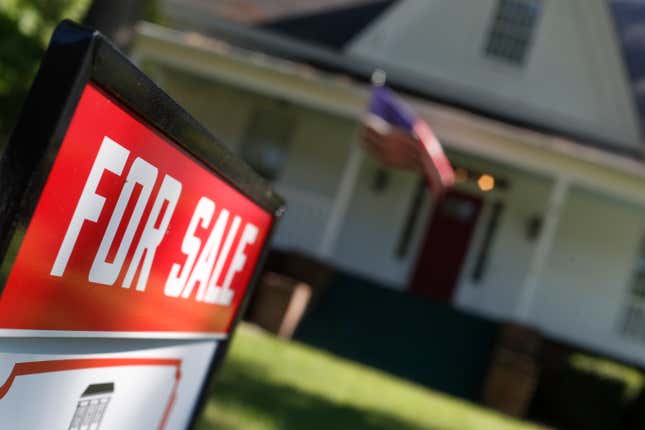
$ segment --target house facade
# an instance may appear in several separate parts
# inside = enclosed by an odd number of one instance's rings
[[[174,0],[162,2],[173,29],[145,23],[140,25],[132,56],[156,82],[234,150],[265,175],[288,201],[288,210],[276,234],[273,247],[311,255],[352,276],[367,278],[384,288],[426,296],[484,318],[534,327],[549,337],[645,367],[645,171],[639,111],[610,8],[605,1],[493,0],[408,0],[370,3],[371,19],[348,37],[315,44],[305,30],[320,25],[320,16],[354,10],[349,6],[277,18],[269,23],[244,25],[210,14],[202,1],[179,7]],[[357,132],[370,96],[369,74],[377,68],[386,71],[388,81],[434,129],[456,169],[459,180],[454,190],[438,205],[424,189],[422,179],[416,173],[385,169],[360,149]]]

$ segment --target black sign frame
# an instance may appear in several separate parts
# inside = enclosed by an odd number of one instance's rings
[[[28,225],[82,93],[87,83],[94,83],[145,123],[154,128],[211,170],[221,179],[269,213],[273,219],[267,239],[246,291],[245,296],[232,324],[229,336],[219,342],[209,365],[208,373],[200,388],[200,393],[191,413],[189,428],[194,428],[206,401],[213,378],[226,354],[240,319],[248,305],[249,299],[259,278],[275,227],[285,209],[285,201],[272,190],[268,183],[230,151],[222,143],[151,80],[100,32],[67,20],[60,23],[55,30],[10,139],[0,159],[0,271],[0,296],[15,257],[11,251],[17,249],[22,239],[21,233]]]

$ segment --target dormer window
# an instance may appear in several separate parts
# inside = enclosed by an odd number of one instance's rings
[[[497,8],[490,26],[484,50],[486,55],[491,58],[519,66],[524,64],[529,52],[541,13],[542,5],[542,0],[498,0]]]

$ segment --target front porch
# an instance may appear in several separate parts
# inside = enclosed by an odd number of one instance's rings
[[[386,171],[357,147],[356,131],[371,93],[368,85],[345,76],[331,75],[307,66],[245,51],[220,41],[143,24],[133,54],[169,93],[179,100],[238,153],[266,139],[276,142],[281,162],[271,173],[276,189],[288,199],[289,209],[275,236],[274,247],[310,255],[341,272],[296,333],[296,337],[329,350],[429,384],[465,398],[480,398],[501,322],[509,321],[533,328],[555,342],[645,365],[645,294],[635,288],[637,278],[645,274],[645,250],[640,247],[645,233],[645,173],[642,162],[552,135],[540,133],[411,96],[403,97],[433,127],[455,165],[503,179],[509,187],[484,192],[471,183],[461,183],[458,190],[483,200],[481,214],[466,247],[457,282],[452,287],[449,303],[438,304],[407,293],[434,208],[427,194],[414,206],[419,176],[408,172]],[[414,208],[419,216],[409,217]]]

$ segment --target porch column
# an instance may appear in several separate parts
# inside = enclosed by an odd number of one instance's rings
[[[521,287],[521,290],[516,309],[516,321],[528,324],[531,311],[537,290],[539,287],[547,260],[552,250],[560,218],[561,209],[566,199],[570,185],[570,178],[566,177],[558,177],[552,189],[544,217],[542,226],[525,279]]]
[[[318,256],[323,259],[329,258],[332,254],[335,248],[347,211],[348,211],[364,157],[364,153],[362,149],[356,142],[352,141],[349,153],[333,203],[329,218],[323,232],[322,239],[318,251]]]

